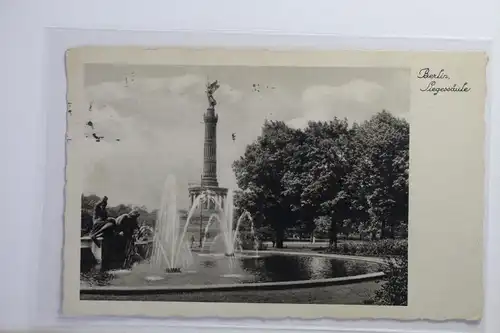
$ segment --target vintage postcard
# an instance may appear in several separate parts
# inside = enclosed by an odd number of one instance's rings
[[[483,251],[485,107],[487,56],[479,52],[452,52],[292,51],[107,47],[84,47],[67,50],[67,150],[63,288],[63,314],[72,315],[174,316],[178,317],[329,318],[457,319],[479,320],[483,312],[482,263]]]

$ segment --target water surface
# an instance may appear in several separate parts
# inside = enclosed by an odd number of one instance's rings
[[[88,286],[172,286],[195,285],[232,284],[268,282],[278,282],[321,279],[352,276],[380,271],[380,264],[356,260],[343,260],[325,257],[302,255],[272,254],[259,254],[259,256],[243,255],[231,258],[220,255],[193,254],[193,263],[187,267],[183,269],[181,273],[167,273],[160,271],[153,271],[150,264],[146,262],[137,264],[129,271],[119,271],[103,273],[96,267],[85,273],[81,273],[81,286]]]

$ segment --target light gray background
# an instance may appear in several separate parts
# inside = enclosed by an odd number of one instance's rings
[[[45,199],[51,194],[62,197],[59,189],[51,187],[51,181],[59,182],[62,171],[57,151],[65,144],[57,138],[65,129],[59,118],[65,107],[61,100],[64,95],[64,66],[61,58],[52,58],[50,72],[45,72],[47,58],[41,55],[60,56],[66,47],[91,43],[120,43],[207,45],[284,45],[295,44],[330,47],[390,47],[400,49],[415,47],[422,49],[460,48],[460,43],[452,41],[417,42],[316,37],[228,36],[200,34],[188,38],[184,35],[132,34],[99,34],[95,32],[51,33],[49,41],[44,27],[159,30],[184,29],[200,30],[273,31],[285,33],[338,34],[344,37],[366,36],[377,37],[399,36],[404,37],[494,38],[492,63],[497,70],[490,76],[490,92],[500,85],[500,34],[498,30],[498,4],[496,0],[480,0],[472,2],[445,0],[439,3],[429,0],[414,2],[357,0],[339,4],[330,0],[316,1],[285,0],[272,2],[260,0],[245,3],[232,1],[180,1],[176,2],[154,1],[77,1],[49,0],[43,1],[3,1],[0,8],[2,39],[8,39],[1,53],[4,80],[0,90],[3,103],[2,139],[2,152],[6,163],[1,164],[3,220],[16,232],[3,232],[0,237],[2,272],[0,279],[0,328],[29,328],[39,323],[64,327],[68,330],[89,329],[87,321],[72,321],[67,326],[57,319],[59,280],[57,253],[61,243],[61,225],[47,225],[61,220],[60,204]],[[347,332],[395,329],[399,332],[426,331],[471,332],[471,327],[456,323],[444,324],[381,322],[336,322],[294,323],[268,323],[265,328],[313,329],[316,325]],[[500,253],[500,225],[489,223],[488,228],[487,302],[484,327],[489,332],[499,332],[500,287],[500,270],[495,255]],[[199,326],[208,328],[221,324],[208,320],[191,323],[176,321],[157,322],[108,320],[99,322],[107,327],[128,324],[132,330],[139,332],[152,331],[146,324],[163,331],[200,332],[200,328],[168,329],[164,326]],[[500,138],[500,95],[491,95],[489,102],[494,111],[490,118],[490,151],[499,151]],[[489,202],[498,203],[500,196],[500,160],[498,152],[489,159]],[[500,206],[491,204],[488,211],[489,221],[500,221]],[[41,251],[57,259],[46,259],[51,272],[45,274],[39,264]],[[484,42],[465,44],[474,48],[485,48]],[[251,321],[245,323],[262,327],[263,322]],[[213,328],[214,332],[242,330]],[[52,109],[45,108],[49,99]],[[46,42],[50,43],[50,53],[46,48]],[[105,331],[101,326],[95,331]],[[236,326],[245,324],[232,322]]]

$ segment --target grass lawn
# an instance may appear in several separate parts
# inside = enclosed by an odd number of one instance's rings
[[[98,295],[81,295],[81,300],[106,300],[129,301],[175,301],[198,302],[262,303],[286,303],[319,304],[349,304],[353,305],[360,304],[372,297],[375,291],[380,287],[381,281],[369,281],[345,285],[341,285],[313,288],[302,288],[283,290],[273,290],[257,291],[253,290],[243,291],[230,291],[177,293],[173,294],[143,295],[120,296]]]

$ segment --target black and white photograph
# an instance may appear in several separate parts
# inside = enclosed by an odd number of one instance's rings
[[[409,175],[410,171],[410,68],[364,67],[215,66],[109,63],[89,63],[84,66],[83,112],[74,112],[69,102],[67,116],[85,135],[67,135],[67,143],[83,157],[79,160],[81,171],[80,300],[126,301],[327,304],[387,306],[408,306]]]

